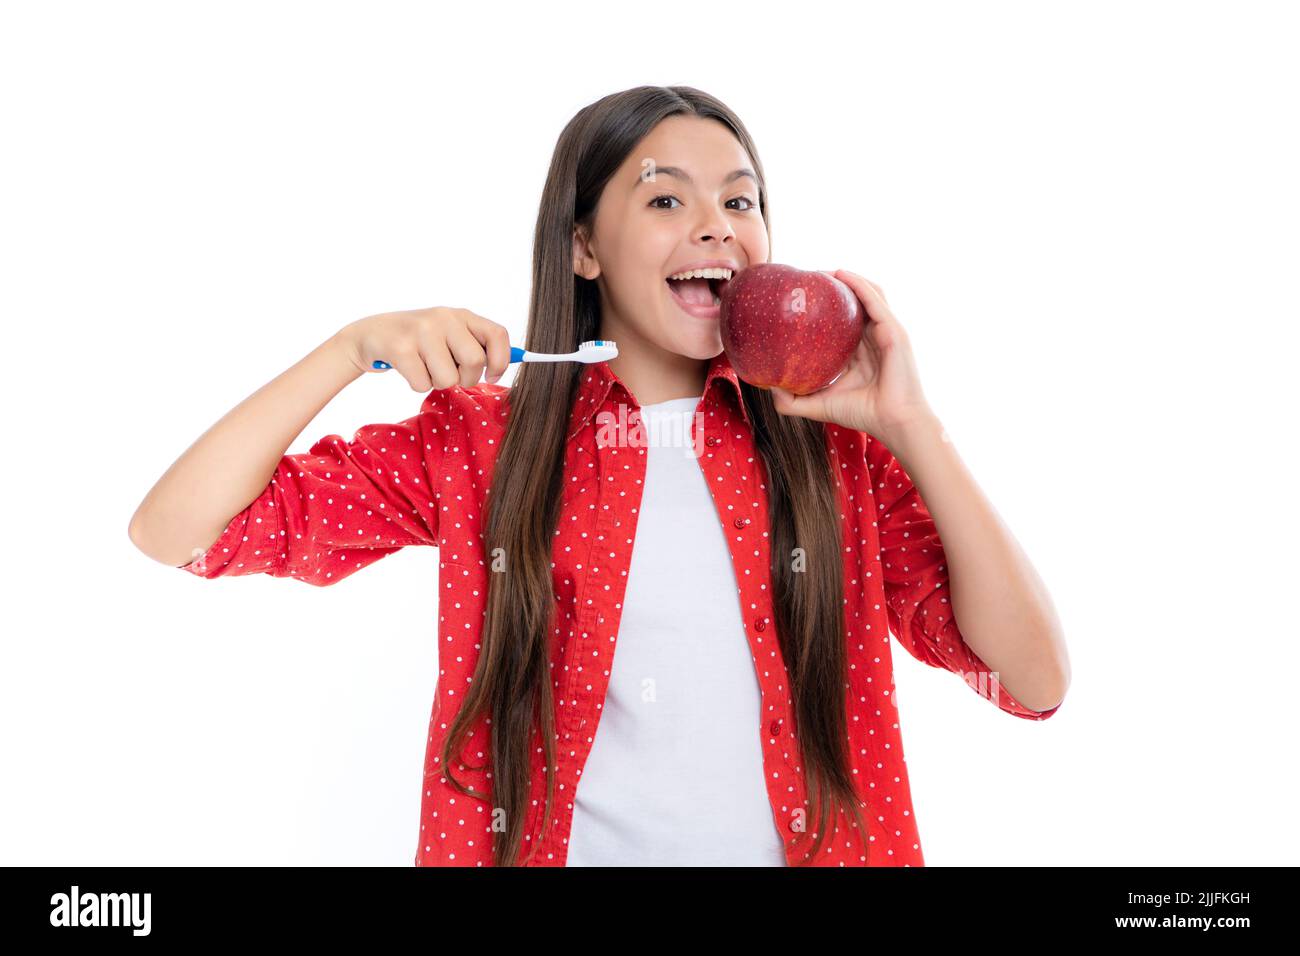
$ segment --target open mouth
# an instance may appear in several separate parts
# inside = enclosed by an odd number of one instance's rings
[[[695,277],[687,279],[666,279],[665,281],[677,305],[689,314],[702,318],[717,318],[720,314],[720,292],[730,280],[723,278]]]

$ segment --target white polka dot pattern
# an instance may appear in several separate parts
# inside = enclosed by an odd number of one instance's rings
[[[305,455],[286,455],[265,492],[233,520],[207,553],[184,569],[205,578],[263,572],[326,587],[407,544],[439,545],[439,675],[428,731],[416,866],[491,866],[491,805],[454,791],[439,766],[442,742],[475,670],[491,565],[482,540],[491,475],[509,415],[509,388],[482,383],[430,392],[417,416],[397,424],[364,426],[349,444],[327,435]],[[866,851],[845,814],[811,864],[821,866],[924,866],[911,800],[892,673],[890,630],[917,660],[961,675],[972,689],[1012,715],[1041,721],[1056,711],[1034,712],[1015,701],[965,643],[951,617],[946,563],[935,526],[911,480],[883,444],[863,432],[826,425],[832,465],[840,477],[847,649],[850,770],[868,827]],[[562,507],[551,553],[556,613],[551,654],[556,724],[555,802],[549,832],[540,832],[546,776],[540,734],[534,728],[532,795],[524,832],[524,852],[537,847],[530,865],[564,866],[575,791],[596,733],[612,663],[646,466],[645,449],[630,441],[598,441],[609,420],[636,426],[639,406],[605,362],[585,366],[568,427]],[[711,361],[700,408],[704,431],[700,460],[726,534],[761,696],[760,738],[773,819],[788,839],[790,865],[804,862],[798,822],[808,806],[787,675],[777,637],[771,595],[766,473],[756,449],[735,373],[724,352]],[[478,766],[488,756],[488,722],[482,718],[464,748]],[[491,790],[488,770],[467,768],[456,775],[474,789]]]

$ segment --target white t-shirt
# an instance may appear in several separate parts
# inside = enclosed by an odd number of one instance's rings
[[[767,793],[760,741],[761,705],[757,677],[740,610],[735,577],[719,515],[691,443],[691,426],[700,398],[684,398],[640,407],[648,442],[646,472],[609,685],[592,748],[576,788],[567,866],[786,866],[785,852]]]

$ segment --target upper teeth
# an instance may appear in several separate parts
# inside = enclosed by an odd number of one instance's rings
[[[668,276],[669,279],[683,279],[697,278],[720,279],[730,280],[733,274],[731,269],[716,267],[714,268],[696,269],[678,273]]]

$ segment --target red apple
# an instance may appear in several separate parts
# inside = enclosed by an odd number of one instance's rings
[[[738,272],[720,290],[720,329],[723,346],[737,375],[749,384],[767,389],[775,385],[799,396],[826,386],[839,375],[858,346],[863,332],[863,312],[855,293],[841,281],[821,271],[804,271],[783,264],[759,263]]]

